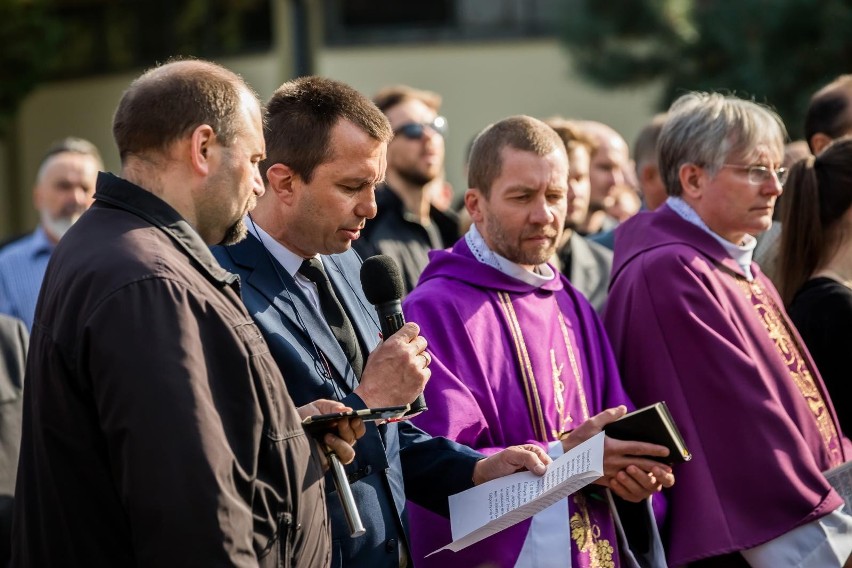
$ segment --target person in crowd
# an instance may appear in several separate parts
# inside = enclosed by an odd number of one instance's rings
[[[555,257],[551,261],[568,279],[574,288],[581,292],[590,302],[597,311],[602,310],[607,294],[612,262],[612,251],[601,245],[591,241],[576,231],[587,217],[589,206],[589,179],[590,157],[594,149],[594,141],[584,133],[577,123],[557,118],[546,121],[548,125],[555,130],[566,146],[569,167],[568,174],[568,186],[565,224]]]
[[[852,343],[852,137],[843,137],[831,143],[817,156],[799,161],[792,169],[785,186],[785,196],[782,211],[783,226],[780,251],[781,296],[788,308],[790,316],[812,355],[836,406],[841,430],[852,433],[852,383],[849,379],[849,348]]]
[[[328,399],[297,411],[261,334],[240,302],[237,278],[218,266],[207,245],[240,240],[246,234],[242,220],[264,189],[257,166],[265,155],[261,107],[256,95],[239,76],[212,62],[190,60],[170,62],[145,72],[124,92],[114,116],[113,133],[122,160],[121,176],[99,174],[94,204],[56,245],[36,310],[27,363],[21,450],[15,501],[12,564],[19,567],[88,566],[329,566],[331,547],[326,509],[321,455],[300,424],[304,415],[345,410],[345,405]],[[361,420],[343,420],[321,440],[345,462],[354,459],[354,439],[365,432]]]
[[[805,137],[812,153],[817,156],[833,139],[852,134],[852,74],[845,74],[839,76],[816,92],[812,97],[806,110],[805,123]]]
[[[11,536],[16,475],[20,449],[22,413],[22,392],[29,335],[25,325],[21,320],[0,314],[0,566],[8,566],[11,554]]]
[[[755,102],[715,93],[686,93],[672,104],[658,144],[660,167],[669,198],[655,213],[641,213],[619,228],[610,291],[604,320],[627,393],[638,406],[665,400],[694,458],[668,493],[667,550],[670,566],[752,566],[756,567],[843,566],[852,551],[852,518],[822,472],[847,461],[847,450],[830,397],[808,350],[801,342],[774,287],[751,259],[756,234],[770,227],[773,207],[786,177],[781,167],[786,132],[778,115]]]
[[[382,342],[375,309],[366,299],[360,280],[361,260],[351,245],[376,212],[375,186],[385,177],[385,151],[394,134],[386,116],[369,100],[347,84],[320,77],[304,77],[280,85],[267,104],[266,150],[268,155],[260,167],[268,190],[246,222],[250,236],[243,242],[213,250],[221,265],[241,276],[243,300],[269,343],[271,352],[280,368],[292,371],[284,376],[289,390],[299,405],[321,398],[337,399],[355,409],[404,405],[416,400],[430,375],[427,341],[411,321]],[[432,438],[407,421],[368,425],[353,463],[347,468],[353,494],[367,534],[351,539],[338,499],[328,496],[334,543],[333,564],[369,568],[411,566],[406,499],[447,516],[449,495],[525,467],[541,474],[549,457],[535,445],[515,447],[488,457],[444,438]]]
[[[403,86],[392,86],[380,90],[372,100],[390,122],[393,136],[387,146],[387,167],[386,178],[376,191],[377,213],[366,225],[359,240],[353,245],[363,258],[379,254],[391,256],[401,269],[406,291],[412,289],[428,261],[428,251],[452,245],[459,236],[459,220],[453,211],[436,206],[436,202],[443,203],[446,199],[436,199],[445,187],[444,174],[446,119],[440,115],[441,97],[436,93]]]
[[[614,230],[620,221],[615,216],[616,212],[630,214],[630,196],[625,197],[624,192],[636,192],[635,178],[627,144],[623,137],[608,125],[595,121],[586,120],[579,123],[586,133],[590,135],[595,142],[595,148],[591,156],[590,169],[590,204],[589,213],[584,224],[579,230],[592,241],[600,244],[611,250],[614,248]],[[621,207],[620,200],[626,205],[627,212]],[[634,200],[634,205],[638,205],[638,200]]]
[[[0,312],[23,320],[28,329],[32,328],[35,307],[47,265],[55,245],[92,203],[97,174],[103,167],[100,155],[96,147],[87,140],[69,137],[56,142],[46,152],[39,167],[33,191],[33,200],[40,219],[38,227],[30,234],[12,243],[0,250]]]
[[[666,113],[658,113],[641,129],[634,143],[633,154],[637,183],[645,209],[652,211],[657,210],[665,201],[667,196],[658,164],[657,142],[661,131],[667,117]]]
[[[581,229],[582,234],[593,235],[608,231],[617,225],[617,221],[607,213],[607,209],[613,206],[615,194],[620,186],[631,184],[631,167],[628,146],[623,137],[611,127],[601,122],[587,120],[579,122],[579,126],[593,139],[595,144],[590,163],[590,202],[589,213]]]
[[[449,251],[434,251],[418,286],[405,299],[403,312],[420,323],[433,359],[432,376],[425,390],[426,401],[441,401],[413,420],[427,432],[455,439],[488,454],[515,443],[536,443],[557,457],[585,438],[580,433],[592,427],[596,433],[607,423],[621,416],[630,402],[624,393],[605,333],[590,303],[546,261],[553,256],[565,225],[569,192],[569,161],[562,138],[545,123],[526,116],[514,116],[487,127],[476,140],[471,157],[466,205],[474,222],[469,232]],[[644,514],[641,533],[655,535],[656,525],[647,498],[675,480],[670,468],[652,458],[664,459],[669,450],[652,444],[607,439],[605,453],[605,475],[591,490],[578,492],[533,518],[455,554],[446,552],[423,558],[450,540],[449,522],[413,506],[411,520],[416,565],[423,567],[473,566],[479,561],[502,567],[565,566],[610,566],[665,566],[660,539],[649,537],[639,549],[657,552],[657,558],[635,558],[623,539],[619,542],[613,510],[617,503],[634,510],[636,501]]]

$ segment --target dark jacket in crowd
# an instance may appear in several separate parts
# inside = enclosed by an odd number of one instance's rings
[[[321,567],[330,563],[330,542],[322,471],[314,443],[307,438],[278,369],[261,334],[243,306],[238,293],[238,279],[219,266],[200,237],[178,213],[156,196],[110,174],[99,174],[95,204],[59,243],[46,273],[32,332],[24,404],[23,436],[16,497],[12,564],[25,567],[80,566],[94,567],[157,566],[280,566]]]
[[[431,226],[424,227],[406,211],[402,201],[386,184],[376,190],[377,214],[375,218],[367,222],[360,239],[354,241],[353,246],[362,258],[383,254],[392,257],[399,265],[407,293],[415,286],[423,270],[428,263],[428,251],[436,249],[442,249],[452,246],[459,237],[459,219],[453,212],[444,212],[431,205],[430,212]]]

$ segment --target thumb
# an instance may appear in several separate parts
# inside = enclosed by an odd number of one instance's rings
[[[420,327],[416,323],[412,322],[408,322],[401,327],[394,335],[404,342],[407,343],[417,338],[420,332]]]
[[[627,413],[627,408],[623,405],[619,405],[619,406],[607,409],[592,417],[590,420],[594,425],[600,428],[617,420]]]

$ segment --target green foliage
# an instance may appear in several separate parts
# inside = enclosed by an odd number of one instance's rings
[[[664,86],[662,110],[681,93],[691,90],[725,91],[766,103],[775,108],[785,121],[793,138],[801,137],[805,110],[810,94],[839,74],[852,72],[852,0],[597,0],[568,0],[566,7],[563,37],[581,73],[603,86],[626,86],[661,80]]]
[[[268,48],[271,43],[270,0],[123,0],[119,2],[108,0],[0,0],[0,133],[0,138],[6,135],[21,101],[39,82],[145,68],[174,56],[190,56],[214,58]]]
[[[59,25],[50,15],[46,2],[19,0],[3,0],[0,4],[0,82],[0,138],[7,134],[20,102],[36,85],[48,75],[54,63],[61,37]]]

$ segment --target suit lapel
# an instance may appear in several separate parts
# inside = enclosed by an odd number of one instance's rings
[[[230,248],[234,261],[250,270],[246,284],[265,297],[274,308],[282,314],[284,323],[289,329],[292,335],[303,337],[309,346],[313,341],[337,376],[341,378],[351,392],[358,384],[344,353],[331,332],[330,328],[286,270],[271,256],[254,236],[250,235],[242,242]]]

